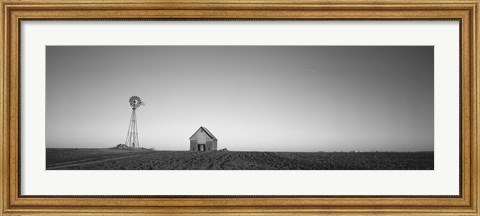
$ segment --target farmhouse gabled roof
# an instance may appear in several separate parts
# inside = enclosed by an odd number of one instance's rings
[[[195,134],[201,130],[205,131],[208,136],[212,139],[217,140],[217,138],[206,128],[202,126],[188,139],[192,139]]]

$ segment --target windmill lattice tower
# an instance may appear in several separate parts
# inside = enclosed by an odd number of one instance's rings
[[[138,148],[140,147],[139,143],[138,134],[137,121],[136,114],[136,110],[139,106],[144,105],[144,104],[138,96],[131,96],[129,100],[132,111],[130,122],[125,143],[128,147],[134,148]]]

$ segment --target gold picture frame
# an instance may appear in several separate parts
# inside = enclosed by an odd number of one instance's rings
[[[479,190],[478,167],[479,154],[478,138],[479,89],[478,62],[479,16],[480,4],[478,0],[455,1],[451,0],[382,0],[378,1],[364,0],[357,1],[351,0],[330,1],[326,0],[212,0],[200,1],[180,0],[174,1],[148,0],[1,0],[2,33],[0,86],[1,140],[1,215],[190,215],[194,214],[205,215],[315,215],[319,214],[344,215],[361,215],[372,214],[395,215],[479,215]],[[447,19],[460,20],[461,56],[461,158],[461,196],[209,196],[21,196],[20,189],[19,163],[20,159],[19,130],[19,50],[19,26],[21,21],[29,19],[73,20],[78,19],[234,19],[327,19],[382,20]]]

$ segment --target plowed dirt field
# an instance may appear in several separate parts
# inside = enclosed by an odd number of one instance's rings
[[[120,149],[70,149],[48,148],[46,154],[46,170],[60,169],[67,170],[434,170],[434,152],[429,152],[263,152],[229,151],[196,152],[182,151],[125,150]]]

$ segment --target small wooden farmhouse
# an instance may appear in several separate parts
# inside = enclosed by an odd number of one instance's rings
[[[190,151],[213,151],[217,150],[217,138],[206,128],[202,126],[190,137]]]

